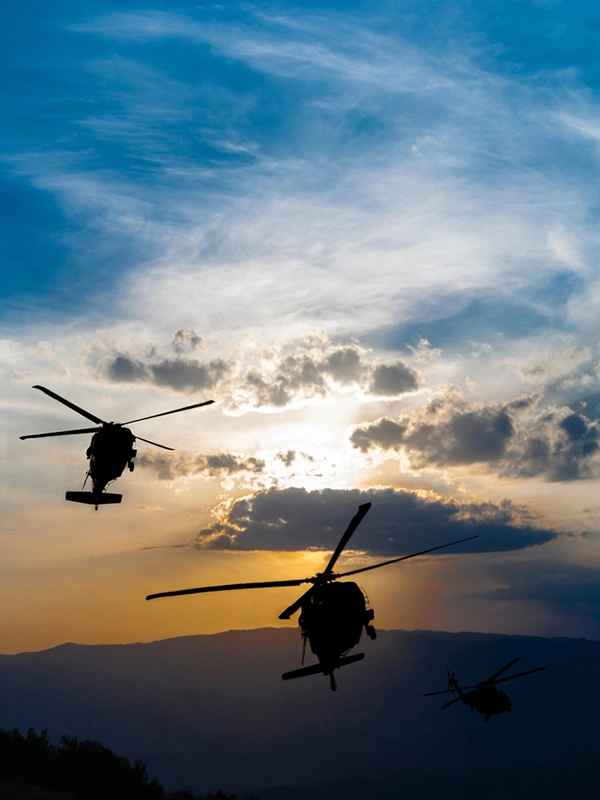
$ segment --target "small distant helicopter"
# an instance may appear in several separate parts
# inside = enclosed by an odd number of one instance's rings
[[[544,667],[540,667],[503,678],[499,679],[502,674],[521,659],[515,658],[486,680],[473,686],[465,687],[461,689],[455,676],[448,671],[448,689],[423,695],[430,696],[451,692],[457,692],[459,696],[443,705],[443,709],[461,700],[471,708],[471,713],[475,710],[484,715],[485,722],[489,722],[491,716],[505,712],[510,712],[513,704],[506,694],[496,688],[496,684],[501,683],[544,670]]]
[[[121,476],[126,466],[133,472],[135,457],[138,451],[133,447],[137,439],[166,450],[174,449],[132,434],[130,430],[123,426],[212,404],[212,400],[121,423],[107,422],[42,386],[36,385],[31,388],[39,390],[101,427],[96,427],[21,436],[20,440],[88,433],[94,434],[86,453],[90,463],[83,487],[89,477],[92,482],[92,492],[79,492],[67,491],[65,500],[93,505],[97,511],[99,505],[120,503],[123,495],[104,492],[107,485]]]
[[[373,641],[377,636],[373,623],[374,611],[367,608],[365,594],[355,582],[343,582],[337,583],[338,579],[370,570],[428,553],[479,537],[473,536],[373,565],[337,574],[332,571],[334,566],[358,526],[371,507],[371,502],[360,506],[337,546],[324,571],[310,578],[291,580],[230,584],[165,592],[148,595],[146,600],[164,597],[223,591],[277,587],[298,586],[304,583],[313,583],[312,587],[280,614],[278,619],[287,620],[300,609],[299,624],[302,630],[303,644],[302,664],[304,659],[307,638],[313,653],[317,656],[318,663],[282,674],[282,679],[287,680],[322,673],[330,678],[330,688],[336,692],[337,685],[333,674],[334,670],[364,659],[364,653],[346,655],[360,640],[363,628]]]

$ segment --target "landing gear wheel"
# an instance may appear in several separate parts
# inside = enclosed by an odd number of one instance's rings
[[[332,674],[334,673],[330,674],[330,687],[333,692],[337,691],[337,684],[334,675]]]
[[[128,465],[129,471],[131,472],[135,471],[134,470],[135,465],[133,461],[130,461]]]
[[[376,630],[373,625],[368,625],[366,628],[366,632],[367,634],[371,640],[375,640],[377,638],[377,634]]]

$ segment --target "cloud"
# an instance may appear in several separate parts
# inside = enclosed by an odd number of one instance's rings
[[[114,383],[148,384],[184,393],[210,389],[222,402],[224,410],[236,412],[253,409],[282,409],[325,398],[334,392],[352,389],[366,396],[379,397],[396,397],[418,390],[421,384],[421,377],[411,366],[399,360],[384,364],[373,357],[370,351],[357,343],[350,345],[333,344],[326,336],[313,337],[297,342],[283,342],[264,349],[257,355],[254,347],[236,358],[201,360],[182,355],[164,358],[157,354],[157,348],[151,345],[142,353],[120,350],[106,357],[95,351],[90,360],[97,363],[97,372],[104,379]],[[202,346],[203,339],[190,328],[180,328],[173,339],[176,350],[193,349]]]
[[[485,465],[502,476],[523,477],[541,477],[548,481],[566,481],[593,478],[598,472],[600,449],[600,425],[567,407],[560,408],[538,405],[539,396],[527,395],[513,402],[466,404],[458,388],[452,387],[417,412],[394,419],[384,417],[373,423],[356,427],[350,437],[353,446],[365,453],[373,449],[403,451],[414,468],[463,466],[477,464]]]
[[[408,367],[402,361],[395,364],[381,364],[373,369],[368,390],[369,395],[382,396],[390,397],[417,390],[419,386],[419,380],[416,372]]]
[[[503,473],[523,477],[541,476],[550,481],[568,481],[595,478],[598,473],[598,456],[600,452],[600,426],[582,414],[572,412],[570,408],[542,411],[531,423],[526,432],[522,433],[514,448],[510,449]]]
[[[440,51],[440,37],[412,39],[399,11],[384,25],[381,16],[299,11],[275,19],[244,5],[229,13],[215,6],[187,7],[182,15],[174,12],[138,11],[110,13],[68,27],[57,45],[79,69],[54,75],[52,86],[67,86],[71,96],[91,98],[65,110],[55,132],[31,126],[10,163],[15,175],[59,202],[84,266],[100,250],[104,269],[118,250],[118,266],[110,275],[118,290],[108,305],[116,314],[175,329],[185,320],[201,320],[211,336],[255,326],[302,335],[318,327],[334,334],[361,333],[385,325],[421,323],[424,304],[444,310],[451,292],[464,303],[497,296],[500,306],[510,292],[538,307],[539,292],[556,275],[587,274],[589,178],[579,168],[581,143],[573,144],[570,129],[553,124],[556,108],[577,103],[573,77],[537,74],[534,86],[522,76],[495,73],[493,59],[482,69],[479,53],[455,43]],[[174,38],[185,57],[173,63],[166,49],[149,44]],[[581,242],[582,257],[574,261],[558,242]],[[110,37],[110,57],[90,59],[89,52],[108,52],[98,37]]]
[[[321,13],[317,16],[272,16],[250,9],[250,13],[241,25],[241,20],[228,24],[205,20],[201,22],[182,14],[154,11],[109,13],[90,22],[71,26],[74,31],[91,33],[110,38],[148,42],[174,38],[189,42],[208,42],[226,56],[246,63],[256,70],[290,78],[321,79],[325,72],[331,80],[346,81],[394,93],[421,92],[452,86],[453,82],[443,71],[407,42],[401,53],[395,52],[388,37],[361,28],[362,38],[355,26],[347,24],[340,15]],[[330,37],[323,37],[324,15]]]
[[[528,562],[522,563],[514,562],[509,564],[494,564],[487,567],[488,576],[499,588],[486,592],[485,596],[500,602],[514,601],[542,603],[548,605],[554,613],[572,614],[577,617],[596,615],[600,609],[600,589],[597,567],[585,564],[543,562],[543,564]]]
[[[104,358],[99,365],[100,375],[113,383],[144,383],[166,388],[179,392],[192,392],[215,388],[225,377],[231,368],[230,364],[221,359],[203,362],[193,359],[178,357],[145,362],[124,353]]]
[[[351,437],[352,445],[365,452],[375,445],[383,449],[404,447],[412,453],[417,467],[433,464],[440,466],[471,464],[479,462],[495,462],[505,455],[508,443],[515,432],[510,416],[502,409],[493,405],[480,407],[472,410],[455,410],[441,418],[440,410],[425,412],[433,416],[422,415],[417,420],[406,416],[399,422],[384,417],[375,423],[356,429]],[[432,415],[436,413],[440,415],[436,418]]]
[[[181,353],[187,351],[193,351],[199,349],[204,349],[208,346],[204,341],[201,336],[199,336],[193,328],[189,326],[183,326],[177,330],[173,338],[172,345],[176,352]]]
[[[276,455],[276,458],[282,462],[285,466],[289,468],[293,463],[296,459],[296,451],[292,450],[288,450],[288,451],[284,453],[280,453]]]
[[[260,475],[265,471],[266,465],[264,460],[257,458],[228,453],[198,454],[199,455],[185,454],[169,455],[165,454],[143,453],[137,457],[137,463],[140,468],[153,472],[160,481],[169,481],[198,475],[205,477],[221,479],[242,473],[248,473],[252,475]]]
[[[213,525],[200,531],[195,546],[212,549],[258,550],[295,550],[316,549],[333,550],[360,504],[371,501],[374,505],[352,539],[350,547],[380,556],[399,556],[469,536],[480,535],[480,539],[452,549],[454,553],[468,553],[515,550],[543,544],[555,538],[556,533],[519,523],[519,512],[508,502],[501,504],[466,504],[425,498],[409,492],[390,489],[360,490],[341,490],[327,489],[309,492],[301,488],[267,490],[220,506],[216,511],[219,518]]]
[[[353,388],[366,396],[397,397],[417,390],[422,383],[418,373],[401,360],[386,364],[376,363],[367,349],[358,344],[342,346],[333,344],[326,338],[309,337],[300,343],[289,343],[265,352],[259,368],[250,368],[234,393],[230,404],[232,408],[254,407],[284,408],[293,404],[324,398],[336,390]]]

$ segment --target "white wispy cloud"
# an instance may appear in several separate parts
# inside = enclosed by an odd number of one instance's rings
[[[195,19],[167,12],[118,12],[70,28],[76,35],[90,34],[125,41],[147,42],[176,37],[193,44],[209,43],[216,54],[296,85],[298,93],[289,117],[289,140],[250,143],[249,135],[224,137],[207,124],[199,132],[200,139],[226,152],[252,154],[250,163],[218,165],[209,158],[196,162],[177,154],[181,132],[165,125],[173,114],[189,125],[204,98],[203,89],[143,63],[143,54],[90,63],[89,68],[107,74],[123,94],[112,114],[77,120],[101,137],[132,139],[140,144],[141,154],[155,158],[156,186],[105,171],[78,172],[61,165],[22,159],[34,183],[60,196],[68,209],[86,209],[96,224],[139,241],[139,262],[131,261],[116,315],[129,316],[133,304],[140,319],[169,328],[183,320],[215,333],[232,334],[254,327],[265,336],[302,335],[319,327],[333,334],[362,332],[402,319],[416,319],[424,307],[452,294],[473,297],[493,290],[505,296],[523,294],[562,270],[587,273],[586,195],[554,170],[527,166],[534,150],[560,140],[560,130],[552,130],[547,118],[560,98],[535,93],[519,79],[487,74],[464,54],[426,52],[393,32],[386,34],[334,13],[297,20],[251,13],[252,24]],[[261,101],[259,91],[237,95],[247,107]],[[375,124],[382,131],[373,137],[364,131]],[[427,95],[408,103],[405,92]]]

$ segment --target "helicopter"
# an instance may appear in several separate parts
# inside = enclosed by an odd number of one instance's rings
[[[66,500],[95,506],[96,511],[99,505],[120,503],[123,495],[104,491],[107,485],[121,476],[126,466],[133,472],[134,468],[134,461],[137,451],[134,446],[137,439],[160,448],[171,451],[174,449],[134,435],[125,425],[180,412],[212,404],[212,400],[120,423],[107,422],[39,384],[31,388],[37,389],[101,427],[96,427],[21,436],[21,440],[88,433],[93,433],[91,442],[86,452],[86,456],[90,463],[81,492],[66,491]],[[92,492],[83,491],[88,478],[92,480]]]
[[[305,583],[313,584],[306,592],[279,615],[279,619],[286,620],[300,610],[299,622],[303,640],[302,665],[304,661],[307,639],[313,652],[317,657],[318,663],[282,674],[283,681],[321,673],[329,677],[331,691],[337,691],[334,670],[364,659],[364,653],[348,655],[349,651],[359,643],[364,629],[371,640],[376,639],[376,631],[373,625],[374,611],[368,608],[365,594],[355,582],[337,582],[342,578],[405,560],[473,539],[477,535],[369,566],[340,573],[333,573],[334,566],[356,529],[371,507],[371,502],[361,505],[341,538],[324,571],[312,577],[303,579],[220,585],[149,594],[146,600],[165,597],[214,592],[272,587],[298,586]]]
[[[471,708],[471,714],[475,710],[484,716],[485,721],[489,722],[490,716],[511,711],[512,703],[506,694],[496,688],[496,684],[501,683],[544,670],[544,667],[540,667],[503,678],[499,677],[508,669],[518,662],[521,658],[515,658],[486,680],[472,686],[461,688],[454,674],[448,671],[448,689],[440,691],[428,693],[423,696],[431,696],[451,692],[457,692],[459,696],[444,704],[441,708],[443,709],[461,700]]]

